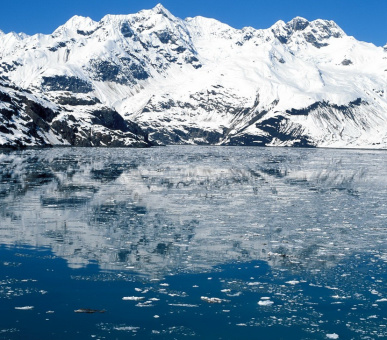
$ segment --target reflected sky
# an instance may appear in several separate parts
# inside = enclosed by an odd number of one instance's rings
[[[110,270],[125,269],[154,277],[181,272],[203,272],[215,266],[236,261],[264,260],[273,266],[316,269],[333,266],[347,256],[372,250],[379,251],[381,257],[387,257],[386,231],[387,201],[386,153],[371,151],[273,148],[193,147],[178,146],[146,149],[108,149],[74,148],[29,150],[0,153],[0,243],[4,245],[27,245],[35,247],[49,247],[56,255],[65,259],[71,268],[81,268],[94,261],[103,269]]]

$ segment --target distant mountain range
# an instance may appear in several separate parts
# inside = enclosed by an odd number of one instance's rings
[[[158,144],[188,144],[387,148],[387,46],[380,47],[348,37],[334,21],[320,20],[311,21],[298,17],[287,23],[280,21],[269,28],[260,30],[248,27],[239,30],[215,20],[201,17],[178,19],[160,4],[152,9],[129,15],[107,15],[98,23],[88,18],[76,16],[49,35],[30,35],[0,32],[0,145],[13,147],[55,145],[94,146],[148,146]]]

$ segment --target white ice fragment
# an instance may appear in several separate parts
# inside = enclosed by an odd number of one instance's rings
[[[140,301],[146,298],[143,297],[129,296],[127,297],[123,297],[122,300],[129,301]]]
[[[135,331],[139,329],[139,327],[127,326],[124,326],[120,327],[114,327],[114,330],[121,331]]]
[[[152,316],[155,318],[159,318],[161,316],[157,315]]]
[[[25,306],[21,307],[15,307],[16,310],[30,310],[34,309],[34,306]]]
[[[241,292],[237,292],[233,294],[227,294],[227,296],[232,297],[237,297],[241,295],[243,293]]]
[[[258,305],[263,306],[272,306],[270,305],[274,304],[274,302],[270,300],[262,300],[258,302]]]
[[[338,339],[339,337],[339,335],[335,333],[331,333],[333,334],[326,334],[326,337],[329,339]]]
[[[213,297],[211,298],[202,296],[201,299],[202,300],[209,303],[220,303],[224,300],[217,298]]]
[[[290,281],[284,282],[291,285],[295,285],[300,283],[301,282],[296,280],[292,280]]]
[[[387,298],[384,298],[376,300],[376,302],[387,302]]]
[[[167,283],[161,283],[160,286],[168,287],[170,285]]]

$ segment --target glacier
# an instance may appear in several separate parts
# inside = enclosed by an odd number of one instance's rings
[[[154,8],[127,15],[107,15],[98,22],[77,15],[48,35],[39,34],[33,35],[0,32],[0,146],[16,147],[54,145],[95,146],[143,146],[178,144],[284,146],[385,149],[387,145],[387,45],[383,47],[360,41],[348,35],[333,21],[319,19],[312,21],[297,17],[286,23],[280,20],[268,29],[257,29],[250,27],[235,29],[214,19],[200,17],[181,19],[176,17],[160,4]]]

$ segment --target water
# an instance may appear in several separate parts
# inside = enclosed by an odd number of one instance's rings
[[[74,148],[0,152],[0,339],[125,339],[132,337],[151,339],[203,338],[210,339],[378,339],[387,337],[387,199],[386,152],[346,150],[222,147],[178,147],[145,149],[104,149]],[[92,309],[95,313],[74,313],[83,309]]]

